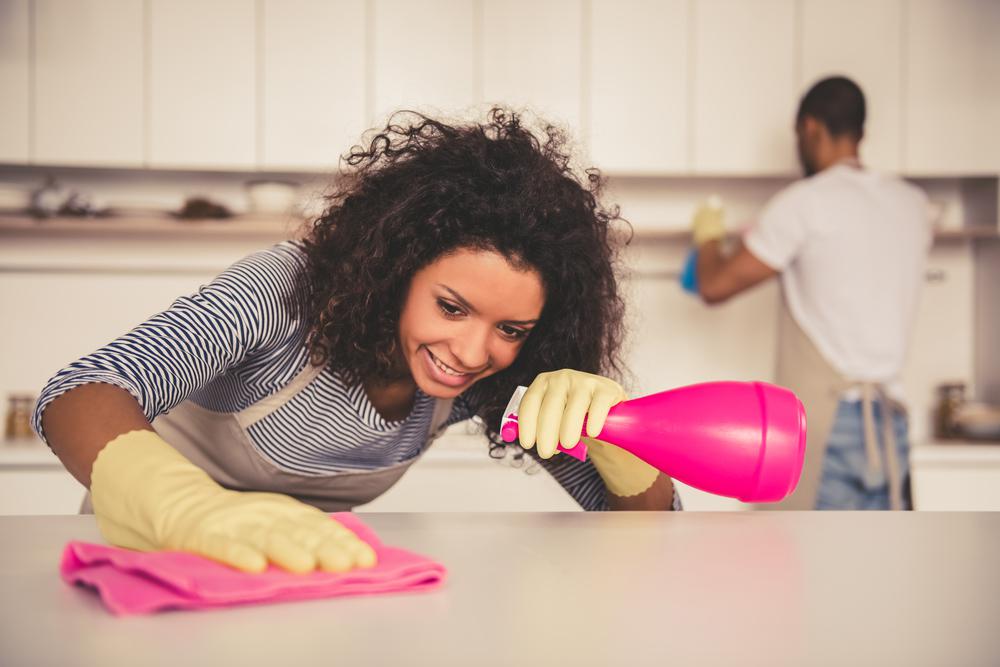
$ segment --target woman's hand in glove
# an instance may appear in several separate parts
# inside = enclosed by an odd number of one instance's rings
[[[177,550],[193,552],[248,572],[262,572],[270,562],[291,572],[304,573],[319,569],[338,572],[373,566],[377,560],[373,549],[348,529],[320,510],[284,495],[273,493],[241,492],[224,489],[152,431],[140,430],[120,435],[103,448],[94,463],[91,484],[92,500],[100,531],[111,544],[139,550]]]

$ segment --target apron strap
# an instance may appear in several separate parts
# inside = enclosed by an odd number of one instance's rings
[[[884,454],[889,491],[890,510],[902,510],[902,485],[894,423],[895,411],[893,403],[887,396],[882,385],[870,382],[861,382],[860,386],[862,398],[865,446],[869,471],[873,474],[880,474],[882,470],[881,458],[878,452],[878,438],[876,434],[874,422],[874,401],[879,400],[883,418],[883,432],[882,443],[885,449]]]
[[[296,394],[322,373],[325,367],[308,364],[284,387],[273,395],[267,397],[234,415],[240,426],[245,429],[264,418],[281,407]],[[436,438],[440,433],[442,426],[450,416],[453,399],[436,399],[428,434],[430,439]]]
[[[241,428],[246,429],[267,416],[284,405],[296,394],[322,373],[324,366],[316,366],[307,361],[306,366],[284,387],[274,394],[263,399],[243,410],[233,415]]]
[[[428,433],[428,445],[442,433],[444,425],[450,416],[454,399],[446,399],[436,398],[435,404]]]

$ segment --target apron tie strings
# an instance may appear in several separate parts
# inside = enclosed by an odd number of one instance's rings
[[[860,383],[862,399],[865,447],[869,471],[873,474],[880,474],[882,470],[882,459],[884,455],[889,492],[890,510],[902,510],[902,491],[901,474],[894,428],[894,407],[891,400],[886,395],[882,386],[869,382]],[[884,450],[881,456],[878,450],[879,441],[874,424],[874,400],[880,403],[883,418],[882,431],[882,443]]]

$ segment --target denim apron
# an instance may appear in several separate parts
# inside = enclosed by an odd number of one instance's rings
[[[213,412],[187,400],[153,421],[154,430],[168,443],[223,487],[240,491],[264,491],[284,494],[328,512],[345,511],[373,500],[392,487],[427,450],[432,441],[439,435],[451,411],[452,399],[436,399],[426,444],[417,456],[394,465],[369,471],[351,471],[317,475],[308,475],[282,469],[259,453],[252,443],[248,428],[282,407],[320,375],[324,367],[308,365],[287,385],[279,391],[236,413]],[[84,499],[80,513],[93,513],[89,492]]]
[[[815,508],[829,438],[842,393],[856,388],[861,395],[867,465],[866,478],[873,479],[885,478],[888,482],[890,509],[902,509],[902,480],[893,419],[896,413],[905,412],[903,406],[889,398],[882,383],[854,381],[844,377],[824,358],[792,316],[783,294],[779,316],[776,384],[792,390],[804,404],[807,418],[807,443],[802,474],[796,490],[782,502],[756,506],[757,509],[811,510]],[[881,446],[876,431],[873,406],[877,400],[882,408],[883,435]]]

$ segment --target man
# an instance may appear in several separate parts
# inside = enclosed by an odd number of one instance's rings
[[[796,119],[799,158],[807,176],[774,196],[734,253],[724,253],[721,207],[702,207],[693,219],[695,288],[706,303],[719,303],[775,275],[780,275],[782,298],[776,383],[794,390],[806,406],[809,434],[803,474],[797,490],[779,506],[786,509],[910,509],[907,416],[901,402],[899,377],[910,338],[926,259],[932,238],[923,192],[898,178],[870,171],[860,165],[858,149],[863,136],[865,101],[861,89],[849,79],[835,76],[818,82],[802,98]]]

